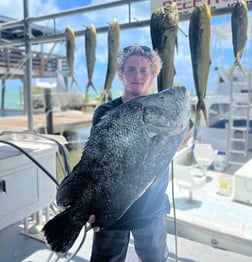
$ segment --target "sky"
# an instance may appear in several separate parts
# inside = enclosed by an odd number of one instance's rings
[[[57,19],[56,24],[57,29],[63,32],[66,26],[71,26],[74,31],[84,30],[87,25],[93,24],[97,27],[106,26],[115,18],[119,24],[128,22],[128,12],[123,6],[112,10],[108,9],[83,14],[79,14]],[[208,84],[207,93],[215,92],[217,80],[216,67],[226,68],[230,68],[234,60],[231,39],[226,40],[216,36],[215,34],[211,33],[211,48],[210,53],[211,59],[211,63]],[[179,29],[178,36],[178,51],[175,55],[175,62],[176,74],[174,79],[174,83],[184,84],[193,93],[195,93],[192,75],[191,61],[188,38]],[[73,0],[69,1],[55,0],[28,0],[30,17],[56,13],[64,10],[91,5],[99,4],[107,2],[111,2],[111,0]],[[99,92],[103,89],[107,67],[107,33],[97,34],[96,63],[93,78],[94,85]],[[84,42],[84,36],[80,37],[76,37],[76,48],[74,65],[75,75],[80,86],[80,90],[75,85],[72,89],[84,94],[87,77]],[[137,44],[146,45],[151,47],[150,28],[147,27],[143,28],[136,28],[128,30],[120,30],[120,44],[121,48],[131,44]],[[19,19],[23,19],[23,0],[1,0],[0,14]],[[139,20],[145,20],[151,18],[150,1],[143,2],[132,4],[131,15],[132,19]],[[212,27],[222,24],[226,24],[225,30],[231,30],[230,15],[218,17],[212,17]],[[112,88],[113,92],[116,96],[121,94],[122,87],[117,75],[113,82]],[[59,54],[65,54],[66,48],[65,41],[56,45],[55,52]],[[179,28],[188,35],[189,22],[179,22]],[[53,27],[53,20],[43,21],[44,26]],[[245,60],[247,55],[245,49],[244,54]],[[50,50],[50,46],[47,46],[48,50]]]

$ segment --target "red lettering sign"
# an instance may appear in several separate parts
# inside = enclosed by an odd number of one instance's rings
[[[202,0],[163,0],[165,1],[159,0],[161,2],[159,3],[158,4],[158,0],[152,0],[151,3],[153,11],[161,6],[165,7],[169,7],[171,3],[175,1],[177,4],[178,11],[181,13],[187,13],[191,11],[198,5],[202,3]],[[208,5],[213,9],[221,8],[230,6],[231,5],[237,1],[235,0],[207,0]]]

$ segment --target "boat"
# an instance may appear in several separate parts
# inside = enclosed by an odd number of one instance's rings
[[[252,257],[251,247],[252,241],[252,223],[251,219],[252,203],[252,197],[251,193],[252,185],[252,179],[250,175],[252,168],[252,156],[251,152],[252,146],[251,139],[249,145],[250,151],[245,158],[242,166],[232,173],[228,169],[225,155],[218,155],[219,143],[215,144],[215,148],[210,144],[203,140],[199,142],[193,142],[175,154],[173,168],[175,185],[169,184],[167,191],[169,196],[174,196],[172,211],[168,218],[168,231],[173,234],[177,233],[179,236],[199,242],[217,248],[230,251]],[[195,145],[199,145],[200,150],[197,156],[195,153]],[[228,261],[228,259],[218,257],[217,261]],[[208,128],[207,135],[211,135],[212,128]],[[175,216],[177,224],[175,230],[174,223]],[[219,129],[214,129],[214,132],[223,131]],[[206,261],[204,260],[195,260],[198,261]],[[236,261],[243,261],[239,259]]]
[[[191,174],[194,178],[204,180],[199,187],[193,187],[193,194],[190,200],[190,189],[179,186],[176,168],[170,175],[172,179],[167,189],[172,205],[171,211],[167,218],[168,240],[170,252],[170,262],[177,257],[201,262],[220,261],[234,261],[247,262],[251,261],[252,229],[252,220],[250,219],[252,211],[252,202],[250,188],[252,188],[251,179],[248,175],[252,169],[252,150],[250,150],[243,166],[248,165],[247,177],[239,169],[232,173],[228,173],[226,168],[219,170],[215,168],[214,162],[215,154],[220,148],[221,143],[218,143],[219,134],[226,129],[201,127],[199,131],[202,136],[200,141],[189,140],[176,154],[174,158],[174,163],[183,165],[186,169],[191,170]],[[36,207],[36,201],[31,201],[27,198],[21,198],[16,204],[23,202],[20,208],[8,213],[11,219],[6,219],[2,216],[4,223],[0,229],[1,258],[6,262],[27,261],[64,261],[68,258],[76,255],[76,259],[88,260],[90,256],[93,232],[88,232],[84,245],[80,248],[83,236],[82,231],[75,244],[70,250],[66,257],[51,252],[44,241],[40,230],[48,219],[56,214],[50,203],[53,199],[54,188],[50,186],[51,193],[43,201],[43,194],[41,195],[43,208],[38,205],[38,211]],[[43,163],[50,161],[51,170],[53,168],[53,163],[55,147],[51,142],[42,141],[31,134],[19,133],[21,134],[10,133],[1,137],[6,141],[21,143],[23,148],[30,153],[32,146],[33,154],[40,150],[40,144],[44,147],[52,147],[53,151],[47,149],[47,154],[42,154],[44,158]],[[194,159],[195,143],[209,145],[212,135],[216,144],[211,145],[214,150],[210,163],[204,168],[199,166]],[[130,244],[128,251],[126,262],[138,262],[132,243]],[[27,175],[34,168],[26,164],[17,166]],[[9,156],[4,154],[3,158],[8,158],[8,163],[12,164],[11,157],[17,158],[17,153],[10,149]],[[42,192],[40,188],[45,177],[39,172],[37,183],[39,192]],[[2,191],[1,195],[6,198],[9,187],[8,182],[6,187],[1,184]],[[60,136],[52,136],[63,144],[67,142]],[[28,161],[22,155],[19,161]],[[28,166],[29,172],[22,170]],[[27,210],[31,205],[33,210]],[[248,148],[252,148],[251,141]],[[31,175],[32,181],[36,178]],[[236,179],[241,180],[235,184]],[[21,192],[23,188],[17,187]],[[20,213],[24,219],[20,219]],[[205,254],[211,254],[207,258]],[[246,201],[247,195],[250,200]],[[8,174],[3,177],[8,178]],[[18,179],[18,183],[23,182]]]
[[[217,69],[217,77],[216,92],[211,94],[206,95],[205,101],[207,112],[208,117],[209,127],[225,129],[228,125],[231,116],[233,120],[233,125],[237,127],[242,127],[248,125],[249,129],[248,132],[252,134],[252,90],[251,86],[252,76],[252,72],[246,72],[246,75],[243,75],[240,71],[235,71],[230,77],[229,70],[225,69]],[[191,100],[192,107],[195,109],[197,101],[197,97],[192,97]],[[237,105],[232,112],[232,117],[231,114],[231,109],[232,103],[236,103]],[[201,121],[201,124],[204,125],[204,121]]]
[[[184,147],[175,154],[174,161],[175,165],[174,172],[170,174],[171,180],[167,189],[167,193],[171,199],[171,212],[167,217],[168,240],[170,251],[170,259],[180,257],[202,262],[213,261],[250,261],[252,256],[251,248],[252,242],[252,221],[250,217],[252,210],[252,201],[251,197],[252,183],[251,179],[248,175],[252,169],[252,141],[250,132],[247,154],[243,157],[241,166],[232,170],[228,166],[227,160],[228,154],[228,139],[229,135],[228,122],[230,118],[230,105],[229,80],[225,78],[227,72],[220,71],[218,94],[206,96],[206,102],[210,126],[204,125],[203,120],[199,128],[197,139],[190,139]],[[12,219],[4,219],[5,224],[0,227],[0,245],[5,248],[0,250],[0,255],[5,262],[26,261],[65,261],[66,258],[53,253],[48,249],[41,233],[41,228],[49,218],[55,215],[53,209],[46,198],[47,203],[43,208],[39,207],[31,212],[26,212],[23,221],[17,214],[24,216],[23,209],[30,205],[26,203],[15,214],[13,210]],[[89,232],[83,247],[79,250],[83,236],[82,232],[73,247],[67,255],[79,257],[88,260],[90,256],[93,232]],[[210,161],[206,166],[200,166],[197,162],[195,156],[195,144],[211,146],[213,151]],[[37,151],[41,142],[24,133],[20,134],[10,133],[7,137],[5,134],[3,139],[22,143],[26,140],[35,145]],[[131,262],[138,261],[133,247],[130,243],[126,261]],[[234,85],[239,88],[238,93],[242,99],[247,99],[249,92],[244,89],[244,85]],[[179,182],[178,164],[189,176],[185,179]],[[218,152],[225,152],[224,157],[221,161],[222,169],[216,167]],[[6,194],[4,185],[0,185],[2,190],[1,194]],[[53,136],[59,139],[64,144],[65,140],[60,136]],[[193,107],[197,101],[194,97],[191,102]],[[7,238],[13,245],[5,245]],[[41,178],[37,181],[39,186],[43,179]],[[8,151],[9,155],[3,157],[11,157],[12,153]],[[204,254],[212,254],[207,259]],[[50,161],[55,158],[49,156]],[[31,205],[36,207],[36,202]],[[13,157],[18,157],[15,153]],[[206,152],[205,149],[201,155]],[[247,170],[244,175],[244,169]]]
[[[218,152],[229,152],[228,144],[230,121],[231,87],[239,87],[238,93],[245,102],[250,92],[246,87],[250,86],[250,73],[246,81],[242,78],[235,76],[230,80],[227,71],[219,70],[217,94],[207,95],[206,101],[210,126],[205,126],[202,120],[196,140],[191,140],[175,155],[174,162],[189,172],[190,177],[195,184],[186,180],[182,183],[178,183],[178,169],[171,170],[170,176],[171,180],[167,189],[172,204],[170,213],[167,217],[167,224],[169,252],[169,261],[196,261],[201,262],[228,261],[250,262],[252,255],[252,229],[251,178],[252,138],[248,137],[248,150],[242,160],[241,166],[233,171],[229,169],[225,158],[220,161],[224,169],[218,169],[217,160]],[[41,229],[48,219],[55,215],[54,202],[55,188],[50,180],[35,167],[20,153],[1,144],[1,148],[3,153],[0,159],[1,172],[0,187],[0,238],[0,253],[1,261],[8,262],[33,261],[66,261],[73,256],[73,261],[88,261],[90,256],[93,231],[88,232],[84,245],[79,249],[83,239],[82,233],[68,254],[55,254],[50,251],[43,239]],[[56,149],[53,141],[42,141],[37,137],[31,137],[36,134],[11,132],[10,134],[1,134],[0,139],[21,145],[24,151],[32,154],[46,166],[50,166],[50,170],[56,178],[56,166],[55,155]],[[214,152],[207,166],[198,164],[194,156],[196,143],[211,146]],[[126,262],[138,262],[133,246],[133,240],[131,237]],[[56,139],[61,145],[66,143],[62,136],[46,136],[51,139]],[[247,124],[252,119],[248,117],[243,117]],[[195,107],[196,99],[192,98],[192,107]],[[10,186],[9,182],[14,184],[14,190]],[[241,114],[231,114],[241,118]],[[234,121],[234,126],[242,125]],[[38,110],[42,110],[39,103]],[[245,85],[240,83],[245,81]]]
[[[249,143],[246,156],[241,157],[243,162],[240,167],[233,170],[229,169],[227,161],[228,153],[228,139],[229,135],[228,123],[230,119],[230,114],[229,110],[231,101],[229,81],[224,71],[219,71],[219,86],[217,94],[206,96],[206,102],[210,126],[205,126],[203,120],[199,128],[197,139],[189,141],[174,157],[174,162],[182,166],[182,170],[186,170],[190,176],[191,182],[186,180],[178,184],[178,170],[175,165],[174,173],[169,174],[173,177],[167,189],[167,193],[171,199],[171,212],[167,217],[168,240],[170,251],[170,259],[180,257],[202,262],[213,261],[250,261],[252,256],[251,248],[252,242],[252,222],[250,218],[252,213],[252,201],[251,197],[252,183],[251,179],[248,175],[252,169],[252,145],[251,132],[248,138]],[[0,256],[5,262],[26,261],[65,261],[65,258],[51,252],[44,241],[40,230],[47,220],[55,214],[49,202],[53,201],[54,188],[52,188],[49,200],[45,198],[46,204],[42,206],[38,205],[26,197],[21,207],[11,213],[11,219],[6,219],[1,214],[4,224],[0,225],[0,243],[1,247]],[[204,145],[211,145],[213,152],[210,163],[206,166],[200,166],[194,156],[196,143]],[[17,134],[15,132],[8,135],[3,135],[2,139],[27,145],[31,143],[38,151],[41,141],[33,138],[31,134]],[[88,260],[90,256],[92,239],[92,232],[89,233],[83,246],[75,256]],[[249,93],[242,84],[235,84],[240,97],[246,101]],[[131,262],[138,261],[133,247],[130,243],[126,261]],[[220,169],[216,168],[216,160],[219,152],[226,152],[225,158],[220,161],[225,168]],[[76,243],[67,255],[74,255],[82,241],[83,234],[80,235]],[[8,184],[0,183],[1,193],[4,198],[9,190]],[[17,157],[16,152],[8,150],[8,155],[4,154],[3,158]],[[37,182],[31,177],[39,187],[45,178],[39,177]],[[52,167],[54,156],[49,154],[47,163],[49,159]],[[60,136],[53,136],[65,144],[65,140]],[[194,97],[191,102],[193,107],[197,103]],[[32,204],[33,210],[25,210]],[[52,142],[48,145],[45,141],[41,143],[50,147]],[[6,239],[13,244],[6,245]],[[27,151],[31,151],[27,146],[23,146]],[[212,254],[207,259],[204,254]],[[19,165],[23,170],[26,165]],[[8,174],[0,182],[4,182]],[[4,205],[0,197],[0,204]],[[22,214],[23,219],[17,215]],[[53,150],[47,150],[52,154]],[[20,159],[24,157],[19,154]],[[19,184],[23,181],[17,180]],[[178,240],[178,247],[175,246]],[[8,163],[12,163],[10,158]],[[244,169],[247,170],[244,175]],[[42,190],[38,188],[39,193]],[[29,143],[25,143],[27,139]]]

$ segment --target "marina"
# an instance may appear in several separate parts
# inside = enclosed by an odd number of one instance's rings
[[[82,262],[89,261],[92,248],[93,230],[88,231],[85,239],[83,229],[73,247],[65,255],[52,252],[45,242],[41,230],[48,220],[55,216],[59,211],[55,203],[56,189],[62,178],[69,173],[71,156],[76,154],[77,162],[81,157],[83,144],[88,140],[94,111],[99,100],[90,100],[83,96],[83,92],[72,91],[67,82],[70,77],[69,66],[66,55],[53,54],[57,44],[65,40],[64,31],[56,28],[50,29],[43,26],[37,26],[37,22],[81,13],[96,11],[119,6],[128,7],[130,16],[131,4],[145,2],[146,0],[127,0],[104,3],[37,17],[32,17],[29,21],[29,15],[22,20],[12,20],[0,15],[1,28],[0,55],[0,75],[2,82],[0,120],[0,260],[4,262]],[[169,176],[170,180],[166,191],[172,207],[167,217],[167,239],[169,250],[168,262],[210,262],[215,261],[228,262],[232,261],[247,262],[252,260],[252,98],[251,82],[252,72],[247,61],[244,74],[238,69],[231,72],[223,68],[216,68],[217,81],[216,92],[205,97],[208,126],[202,117],[199,125],[194,125],[191,138],[175,155],[170,166]],[[12,78],[21,80],[23,87],[19,101],[24,110],[4,108],[5,84]],[[128,22],[120,25],[122,30],[149,26],[149,20],[131,22],[130,17]],[[125,262],[140,262],[134,250],[134,241],[131,237]],[[193,121],[197,107],[198,96],[190,96]],[[230,6],[222,8],[213,8],[213,13],[223,14],[231,12]],[[46,79],[50,76],[54,81],[37,82],[32,86],[31,79]],[[98,33],[107,33],[108,26],[96,28]],[[213,32],[221,35],[223,29],[215,25]],[[51,41],[51,49],[45,52],[43,45]],[[85,30],[75,30],[76,36],[84,36]],[[190,12],[181,15],[181,20],[189,19]],[[31,30],[31,34],[25,39],[25,30]],[[31,50],[34,44],[36,50]],[[68,138],[65,133],[71,133]]]
[[[52,112],[53,130],[53,134],[62,134],[66,131],[90,125],[92,118],[92,113],[84,113],[79,110],[69,110],[65,111]],[[26,115],[20,115],[22,116],[2,117],[0,119],[0,133],[8,131],[28,131],[28,120]],[[47,120],[47,116],[44,112],[40,114],[33,114],[34,131],[41,133],[47,133],[47,128],[48,124]]]

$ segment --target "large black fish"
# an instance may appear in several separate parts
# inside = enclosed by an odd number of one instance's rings
[[[73,244],[82,228],[87,222],[91,213],[97,217],[94,225],[98,226],[102,229],[110,226],[121,217],[132,204],[154,183],[159,179],[159,175],[164,173],[178,148],[183,140],[188,128],[190,113],[190,108],[185,87],[178,87],[168,89],[156,94],[136,98],[120,106],[106,115],[96,126],[84,148],[83,154],[80,161],[74,168],[71,174],[64,179],[59,187],[56,199],[58,205],[64,207],[64,211],[48,222],[43,229],[46,240],[53,250],[57,252],[66,252]]]

